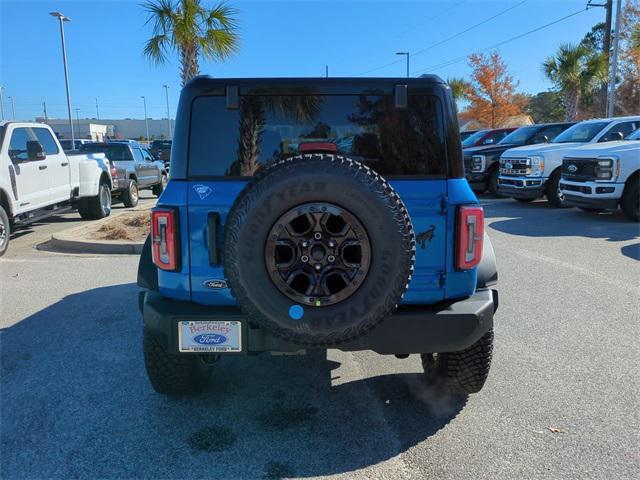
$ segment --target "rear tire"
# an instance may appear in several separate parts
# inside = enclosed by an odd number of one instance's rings
[[[0,206],[0,257],[4,255],[8,248],[9,240],[11,231],[9,219],[4,207]]]
[[[622,211],[630,220],[640,222],[640,176],[637,176],[631,179],[625,188],[621,203]]]
[[[154,390],[161,394],[173,396],[187,395],[199,392],[206,384],[212,372],[211,367],[204,364],[199,356],[191,354],[180,354],[176,355],[168,354],[163,341],[159,337],[151,334],[147,329],[143,329],[143,350],[145,366],[148,377]]]
[[[81,199],[78,205],[78,211],[81,217],[84,219],[92,220],[105,218],[110,215],[112,202],[111,199],[111,194],[109,186],[106,182],[100,182],[98,194],[94,197]]]
[[[465,395],[479,392],[485,384],[490,368],[493,346],[493,328],[475,343],[466,349],[458,352],[454,352],[431,354],[422,354],[421,357],[426,381],[432,386],[439,389],[443,389],[452,394]]]
[[[129,179],[127,187],[122,193],[122,200],[125,207],[130,208],[137,206],[139,197],[138,186],[137,181],[133,179]]]
[[[168,179],[166,175],[162,174],[160,183],[152,187],[152,192],[156,197],[160,197],[163,192],[166,188],[167,182],[168,184]]]
[[[564,195],[560,192],[559,187],[560,180],[561,174],[560,170],[556,170],[551,176],[547,182],[546,187],[545,193],[547,198],[549,202],[553,207],[560,208],[565,208],[566,204],[564,200]]]

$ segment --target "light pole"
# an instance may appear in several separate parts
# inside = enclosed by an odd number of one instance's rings
[[[406,51],[408,52],[396,52],[396,55],[402,55],[406,56],[406,75],[408,79],[410,75],[409,70],[409,62],[410,52]]]
[[[144,113],[146,132],[146,139],[148,142],[150,138],[149,135],[149,130],[147,113],[146,102],[146,98],[145,96],[141,96],[142,100],[143,99]]]
[[[96,96],[95,100],[96,112],[96,117],[98,121],[100,119],[99,110],[98,99]]]
[[[80,132],[79,113],[80,108],[75,108],[76,115],[77,133],[80,138],[81,136]],[[75,145],[75,142],[72,144]]]
[[[71,138],[71,144],[75,145],[75,140],[72,117],[72,112],[69,83],[68,74],[65,39],[64,32],[64,22],[68,22],[71,20],[59,12],[50,12],[50,15],[59,19],[63,59],[65,79],[68,111],[68,116]]]
[[[168,92],[169,86],[165,84],[165,85],[162,86],[165,88],[166,98],[167,114],[168,120],[167,118],[168,124],[168,139],[171,140],[172,138],[171,120],[170,115],[169,101]]]
[[[14,101],[12,96],[8,96],[9,101],[10,101],[12,113],[12,119],[15,120],[15,114]]]
[[[0,86],[0,120],[4,120],[4,112],[3,101],[2,97],[3,97],[2,93],[4,89],[4,87]]]
[[[613,117],[614,113],[615,99],[615,92],[617,71],[618,55],[620,33],[621,21],[621,0],[617,0],[616,7],[616,12],[615,35],[613,39],[613,49],[610,67],[610,72],[609,83],[607,93],[607,117]]]

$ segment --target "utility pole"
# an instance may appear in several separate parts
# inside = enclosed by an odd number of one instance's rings
[[[96,112],[96,117],[99,121],[100,119],[99,108],[98,103],[98,99],[96,96],[95,100]]]
[[[63,60],[65,79],[67,99],[68,116],[72,146],[75,145],[75,140],[72,116],[72,111],[70,95],[70,91],[68,73],[65,38],[64,33],[64,22],[69,22],[70,19],[59,12],[51,12],[50,15],[54,17],[58,18],[60,27]]]
[[[81,137],[80,131],[79,114],[79,108],[75,108],[76,116],[76,121],[78,133],[78,137]],[[75,141],[74,143],[71,145],[75,145]]]
[[[146,98],[145,96],[141,96],[141,97],[143,100],[144,113],[146,132],[146,139],[148,142],[150,138],[149,135],[149,129],[147,112],[146,103]]]
[[[397,52],[396,55],[402,55],[406,56],[406,76],[408,79],[410,75],[409,62],[410,52],[406,51],[408,52]]]
[[[621,14],[622,2],[621,0],[617,0],[616,5],[616,17],[613,41],[613,45],[612,58],[610,70],[609,84],[607,94],[607,117],[611,117],[614,115],[616,79],[617,73],[618,54],[621,22]]]
[[[2,93],[4,89],[4,87],[0,86],[0,120],[4,120],[4,110],[3,101],[2,97],[3,97]]]
[[[168,140],[172,140],[171,118],[170,113],[169,103],[169,99],[168,94],[169,86],[165,84],[165,85],[162,86],[165,88],[166,98],[167,113],[168,131]]]
[[[48,123],[48,117],[47,112],[46,103],[47,102],[43,101],[43,108],[45,123]]]
[[[605,29],[603,41],[603,51],[607,72],[610,72],[610,62],[611,40],[612,20],[613,0],[605,0],[605,3],[592,3],[594,0],[588,0],[587,4],[587,8],[592,7],[598,7],[605,8]],[[608,108],[607,104],[608,100],[608,82],[603,82],[600,88],[600,98],[598,99],[599,105],[600,115],[607,116]]]
[[[329,69],[328,65],[325,65],[325,78],[328,78],[329,76]]]
[[[9,101],[10,101],[12,113],[12,119],[15,120],[15,114],[14,101],[12,96],[8,96]]]

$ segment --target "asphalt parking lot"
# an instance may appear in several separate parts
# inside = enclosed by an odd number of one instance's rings
[[[640,360],[640,228],[617,213],[587,214],[576,209],[554,210],[541,201],[527,206],[511,200],[484,198],[487,222],[499,265],[501,305],[495,320],[496,344],[492,372],[483,391],[464,400],[439,397],[421,384],[418,356],[402,360],[366,352],[314,354],[302,357],[238,357],[222,360],[207,391],[190,399],[167,399],[153,392],[144,373],[141,348],[141,320],[137,310],[136,258],[132,256],[64,255],[35,250],[34,245],[54,229],[71,227],[77,216],[67,215],[13,237],[8,254],[0,260],[1,384],[1,477],[5,479],[62,478],[314,478],[318,477],[404,479],[634,478],[640,468],[640,378],[637,371]]]

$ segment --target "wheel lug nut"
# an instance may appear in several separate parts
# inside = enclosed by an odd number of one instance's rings
[[[333,256],[328,256],[328,261],[332,263],[335,262],[335,257]]]
[[[329,240],[328,245],[330,248],[334,248],[335,246],[335,242],[331,241],[330,242]]]
[[[322,236],[320,232],[316,232],[314,235],[314,237],[316,240],[320,240]]]
[[[319,264],[315,264],[315,270],[319,271],[320,269],[321,271],[322,266]]]
[[[308,243],[307,241],[303,241],[302,243],[302,247],[306,248],[307,246],[308,248]]]
[[[305,263],[307,263],[309,261],[309,257],[305,255],[304,254],[301,258],[301,261]]]

